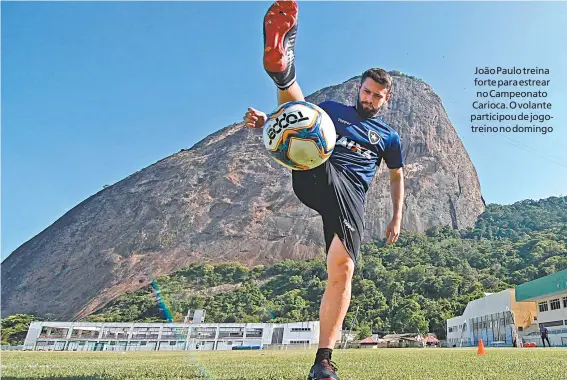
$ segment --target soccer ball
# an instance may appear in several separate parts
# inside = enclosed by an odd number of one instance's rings
[[[293,170],[308,170],[323,164],[330,156],[335,146],[336,140],[336,132],[333,122],[326,112],[316,105],[305,101],[291,101],[281,105],[268,116],[263,129],[263,140],[266,148],[272,158],[282,165]]]

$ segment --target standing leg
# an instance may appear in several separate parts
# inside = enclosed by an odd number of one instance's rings
[[[313,380],[338,380],[335,364],[331,362],[332,351],[339,337],[341,328],[350,303],[351,295],[351,283],[355,265],[344,245],[336,234],[332,240],[328,250],[327,263],[328,278],[326,290],[323,296],[320,308],[320,328],[319,347],[316,355],[315,362],[309,374],[308,379]]]
[[[327,262],[328,280],[326,289],[321,302],[320,311],[320,331],[319,348],[334,348],[335,343],[339,337],[341,328],[349,306],[351,297],[351,283],[355,265],[340,239],[335,235],[328,253]]]
[[[336,367],[331,361],[332,351],[339,336],[351,299],[352,280],[364,229],[364,196],[355,193],[357,191],[347,178],[335,169],[332,164],[328,164],[324,167],[326,176],[318,180],[326,190],[319,192],[319,197],[325,206],[319,210],[322,216],[327,254],[327,265],[328,279],[326,288],[320,307],[320,326],[319,347],[314,364],[309,375],[309,379],[318,380],[337,380]]]

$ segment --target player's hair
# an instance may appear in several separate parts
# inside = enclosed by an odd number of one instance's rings
[[[392,93],[391,92],[392,86],[392,80],[389,74],[384,70],[380,68],[370,68],[362,74],[361,84],[368,78],[370,78],[376,82],[384,86],[388,90],[388,94]]]

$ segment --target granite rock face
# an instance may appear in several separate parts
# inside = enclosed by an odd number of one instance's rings
[[[2,264],[2,316],[18,313],[53,314],[60,319],[73,319],[86,316],[121,294],[148,284],[150,275],[159,276],[196,262],[238,261],[246,265],[265,264],[288,258],[302,260],[321,254],[324,244],[320,217],[297,200],[292,192],[290,172],[273,161],[265,153],[260,132],[247,129],[241,124],[234,124],[216,132],[189,149],[184,149],[102,190],[79,204],[46,229],[13,252]],[[406,187],[403,229],[420,232],[434,226],[470,227],[484,208],[477,173],[443,107],[441,100],[426,82],[391,71],[394,81],[393,97],[382,112],[382,118],[398,131],[401,137],[406,165],[405,173]],[[382,164],[368,193],[365,242],[383,238],[392,214],[387,168]],[[307,100],[316,103],[329,99],[349,103],[354,102],[360,77],[355,77],[342,84],[323,89],[310,96]]]

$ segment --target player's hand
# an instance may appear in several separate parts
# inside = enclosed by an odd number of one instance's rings
[[[250,128],[255,128],[262,129],[267,118],[266,114],[262,112],[250,107],[246,113],[243,118],[244,121],[246,126]]]
[[[401,228],[401,218],[393,218],[386,230],[386,237],[387,239],[386,244],[391,244],[395,243],[398,239],[400,234]]]

